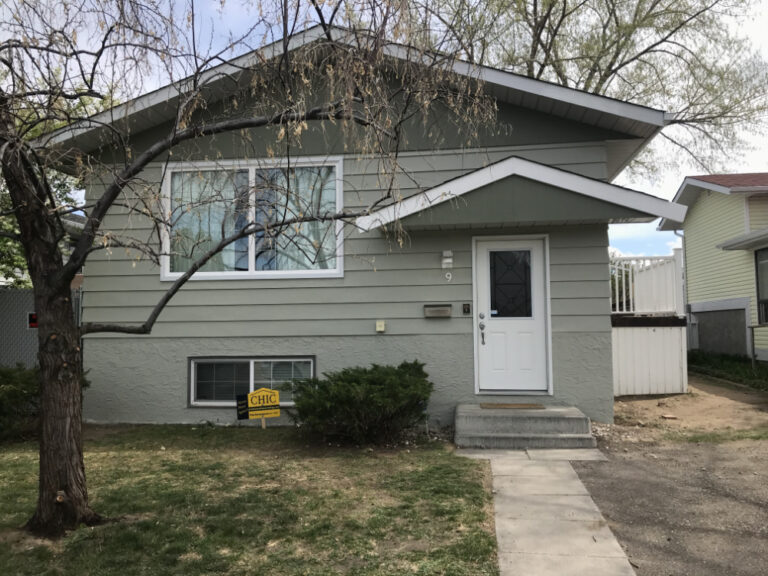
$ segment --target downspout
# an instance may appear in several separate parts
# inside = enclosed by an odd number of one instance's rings
[[[674,235],[681,238],[683,262],[682,270],[683,274],[682,282],[683,302],[683,308],[687,321],[687,329],[686,331],[688,335],[687,342],[688,351],[692,349],[692,339],[691,328],[693,324],[691,314],[688,307],[687,288],[687,261],[685,247],[685,237],[684,233],[677,230],[673,230]]]

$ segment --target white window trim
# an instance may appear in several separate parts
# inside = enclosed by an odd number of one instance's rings
[[[311,366],[310,370],[311,378],[315,377],[315,358],[311,356],[258,357],[246,356],[241,357],[195,357],[189,358],[189,407],[236,408],[236,401],[227,401],[223,400],[219,401],[207,400],[199,401],[195,399],[196,365],[198,362],[207,363],[228,363],[249,362],[249,392],[254,392],[254,362],[261,362],[309,361]],[[279,406],[292,407],[295,405],[293,401],[281,402]]]
[[[301,157],[289,160],[284,158],[272,159],[242,160],[234,159],[215,161],[164,162],[164,176],[161,184],[162,206],[164,214],[169,217],[171,213],[170,182],[172,173],[211,170],[224,170],[245,169],[249,170],[249,185],[253,186],[254,172],[251,168],[269,168],[319,166],[334,166],[336,176],[336,212],[343,211],[343,156],[326,156],[322,157]],[[197,271],[190,277],[189,281],[212,280],[275,279],[308,278],[340,278],[344,276],[343,228],[345,223],[338,219],[335,223],[336,247],[336,267],[332,269],[250,271],[235,271],[223,272]],[[170,271],[170,230],[163,225],[161,233],[160,281],[171,282],[181,277],[183,273]],[[251,256],[255,242],[254,235],[249,235],[249,268],[252,268]]]

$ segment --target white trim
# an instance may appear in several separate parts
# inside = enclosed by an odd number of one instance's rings
[[[651,215],[673,219],[684,218],[687,208],[683,206],[655,197],[521,158],[513,156],[433,187],[397,203],[356,219],[356,225],[365,232],[375,229],[463,195],[494,182],[513,176],[518,176],[530,179]]]
[[[550,271],[549,240],[549,234],[530,234],[526,235],[501,235],[473,236],[471,260],[472,270],[472,305],[473,339],[474,391],[475,395],[484,396],[533,396],[554,395],[553,380],[552,347],[551,312]],[[546,351],[547,391],[503,390],[481,390],[479,380],[479,361],[477,304],[478,300],[477,283],[477,243],[483,241],[524,241],[528,240],[543,240],[543,258],[544,262],[545,308]]]
[[[513,90],[552,100],[556,100],[570,105],[593,110],[601,113],[617,116],[662,128],[675,119],[663,111],[560,85],[532,78],[507,71],[458,60],[454,62],[451,68],[454,73]],[[389,44],[384,49],[387,55],[404,61],[413,61],[409,54],[411,50],[407,45]],[[423,56],[425,63],[430,63]]]
[[[211,400],[199,401],[195,400],[196,365],[198,362],[205,363],[227,363],[248,362],[249,366],[249,393],[255,391],[254,382],[254,364],[257,362],[287,362],[306,361],[310,362],[310,378],[315,377],[315,358],[312,356],[294,356],[272,357],[244,356],[229,357],[223,356],[214,356],[212,357],[197,357],[187,358],[190,363],[189,402],[188,406],[198,408],[202,407],[217,408],[232,408],[236,407],[236,401],[215,401]],[[292,401],[282,402],[281,400],[280,407],[292,407],[296,404]]]
[[[672,200],[673,203],[680,203],[686,206],[691,206],[696,200],[688,200],[683,197],[688,192],[688,187],[717,192],[726,195],[748,193],[763,193],[768,192],[768,186],[739,186],[729,187],[712,183],[690,176],[685,178],[677,190]],[[673,218],[664,217],[656,228],[660,231],[674,229],[668,227],[669,221],[683,224],[683,220],[677,220]],[[749,230],[749,222],[747,222],[747,230]],[[696,192],[697,199],[699,192]],[[748,202],[747,198],[744,202]]]
[[[763,228],[739,235],[729,239],[717,245],[716,248],[726,251],[741,250],[748,251],[752,251],[764,248],[768,245],[768,228]]]
[[[623,118],[659,128],[668,124],[673,119],[663,111],[531,78],[506,71],[472,64],[464,61],[455,61],[451,67],[453,72],[466,77],[475,78],[494,85],[542,98],[562,102],[569,105]],[[91,119],[61,129],[40,140],[48,144],[59,144],[88,132],[98,130],[101,124],[110,124],[171,100],[189,88],[191,78],[185,78],[96,115]],[[202,86],[209,85],[218,79],[236,75],[243,69],[280,57],[283,53],[283,44],[280,40],[204,71],[196,81]],[[323,27],[318,25],[290,36],[288,46],[289,51],[297,49],[323,38],[325,34]],[[383,49],[388,56],[404,61],[412,61],[411,48],[403,45],[390,44]],[[358,38],[353,32],[335,28],[335,43],[354,47]]]
[[[170,220],[171,210],[170,187],[171,175],[175,172],[185,172],[203,170],[248,169],[249,186],[253,186],[255,168],[319,166],[331,166],[335,167],[336,193],[336,212],[340,213],[344,208],[343,177],[343,156],[307,156],[289,160],[285,158],[265,159],[224,159],[217,161],[188,161],[163,163],[165,169],[161,185],[162,203],[166,218]],[[198,271],[190,277],[189,281],[214,280],[292,279],[303,278],[342,278],[344,274],[344,223],[338,219],[335,223],[336,249],[336,265],[334,269],[290,270],[281,270],[259,271],[253,270],[252,254],[255,242],[252,234],[248,239],[249,252],[248,259],[249,271],[208,272]],[[170,233],[166,226],[161,226],[161,234],[160,281],[171,282],[181,277],[182,272],[170,272]],[[250,212],[251,220],[254,216],[252,206]]]
[[[740,297],[736,298],[732,298],[710,301],[689,303],[691,313],[719,311],[738,309],[744,308],[749,306],[751,302],[751,298],[747,297]]]
[[[40,139],[48,145],[62,143],[88,132],[97,130],[104,124],[110,124],[171,100],[190,88],[193,78],[189,77],[169,84],[98,114],[89,119],[83,120],[74,125],[62,128]],[[205,86],[216,79],[230,77],[251,66],[279,57],[283,52],[282,39],[202,72],[195,82],[200,86]],[[319,39],[325,35],[321,26],[315,26],[290,37],[288,47],[290,51],[301,47]]]

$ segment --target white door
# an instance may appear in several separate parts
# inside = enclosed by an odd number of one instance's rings
[[[548,390],[548,306],[546,289],[545,250],[544,239],[537,238],[516,240],[476,240],[474,280],[476,284],[475,328],[478,369],[478,386],[480,391],[500,391],[543,392]]]

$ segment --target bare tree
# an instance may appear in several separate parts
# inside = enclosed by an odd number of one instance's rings
[[[765,87],[768,80],[768,63],[754,48],[739,26],[750,18],[754,0],[495,0],[488,2],[473,0],[476,9],[460,10],[449,1],[436,3],[447,11],[446,19],[460,15],[463,26],[485,32],[463,50],[480,58],[483,62],[531,77],[664,110],[670,113],[673,122],[661,135],[679,154],[673,164],[692,163],[703,170],[710,171],[723,166],[724,161],[736,158],[743,150],[744,134],[765,129],[768,99]]]
[[[253,7],[251,26],[237,38],[202,32],[193,0],[12,0],[0,10],[0,155],[12,226],[0,230],[1,237],[22,246],[34,292],[38,321],[41,404],[39,492],[36,510],[26,526],[34,533],[55,536],[82,523],[93,524],[102,520],[89,504],[83,460],[81,429],[81,336],[93,332],[149,333],[166,304],[192,275],[209,267],[242,270],[243,243],[254,242],[262,266],[269,267],[281,252],[291,266],[327,266],[340,225],[378,206],[398,202],[398,153],[410,135],[431,130],[430,110],[437,106],[451,112],[470,139],[495,113],[479,82],[452,71],[454,47],[471,43],[450,20],[437,19],[428,6],[383,0],[322,2],[265,2]],[[70,282],[92,253],[119,248],[138,258],[171,268],[176,278],[141,325],[103,324],[75,325],[70,298]],[[290,160],[307,138],[331,138],[343,143],[345,152],[372,155],[381,163],[381,196],[356,210],[340,211],[323,197],[324,183],[335,176],[324,169],[297,169]],[[131,106],[115,104],[164,85],[161,105],[168,119],[148,131],[134,126]],[[74,207],[51,193],[50,170],[64,171],[89,190],[85,207]],[[225,142],[250,159],[285,158],[279,166],[269,161],[246,176],[213,152]],[[59,247],[66,233],[61,217],[76,210],[85,214],[85,225],[72,253],[65,257]],[[196,168],[164,178],[174,162],[200,156],[202,149],[211,150],[213,168]],[[170,194],[164,196],[159,182],[169,180]],[[114,225],[120,218],[143,226]],[[297,193],[297,187],[314,191],[308,196]],[[107,111],[89,116],[96,107]]]

